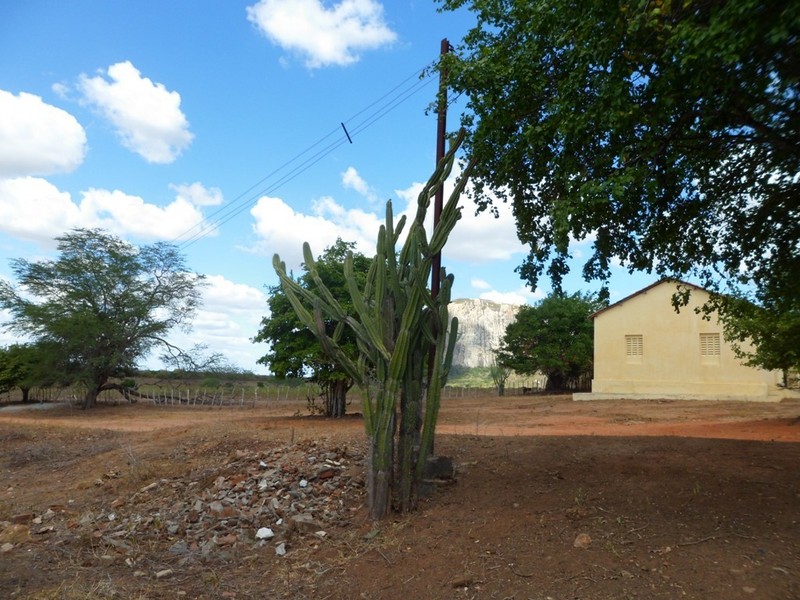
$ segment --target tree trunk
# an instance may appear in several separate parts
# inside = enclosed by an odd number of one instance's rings
[[[85,395],[83,408],[86,409],[94,408],[97,403],[97,399],[100,391],[99,386],[89,386]]]
[[[346,412],[346,398],[347,392],[350,386],[346,380],[336,380],[328,383],[326,391],[326,417],[340,418],[344,416]]]
[[[504,396],[505,390],[505,383],[500,383],[498,386],[498,395],[502,397]]]
[[[566,377],[561,373],[548,373],[547,376],[546,391],[561,391],[565,389],[566,381]]]
[[[30,400],[30,388],[26,387],[20,387],[20,389],[22,393],[22,402],[27,404]]]

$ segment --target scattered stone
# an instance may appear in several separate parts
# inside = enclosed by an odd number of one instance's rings
[[[316,477],[319,480],[326,480],[330,479],[336,475],[337,470],[331,467],[326,467],[317,472]]]
[[[172,576],[175,572],[171,569],[163,569],[165,570],[158,571],[155,575],[156,579],[161,579],[163,578]]]
[[[231,533],[226,535],[218,536],[214,538],[215,543],[219,546],[227,546],[235,544],[238,539],[235,534]]]
[[[11,522],[14,523],[24,524],[29,523],[34,520],[35,516],[33,513],[24,513],[20,514],[14,515],[11,518]]]
[[[473,578],[468,576],[463,577],[458,577],[454,579],[450,583],[451,587],[456,588],[462,588],[466,589],[470,586],[474,584],[475,582]]]
[[[290,528],[298,531],[302,533],[306,533],[313,534],[321,529],[321,525],[315,521],[311,514],[304,513],[290,516]]]
[[[426,462],[423,477],[425,479],[453,479],[455,476],[455,469],[453,461],[451,457],[441,456],[429,456]]]
[[[14,544],[7,542],[0,545],[0,553],[4,554],[9,552],[14,548]]]
[[[753,594],[756,592],[756,588],[754,587],[748,586],[744,586],[742,589],[744,593],[749,594]]]
[[[131,569],[141,568],[136,562],[137,550],[142,544],[159,546],[175,570],[201,560],[235,560],[241,553],[267,547],[267,540],[278,556],[285,556],[291,540],[304,536],[313,536],[316,544],[329,537],[339,528],[348,526],[365,500],[365,444],[357,449],[335,447],[312,441],[301,441],[274,448],[234,451],[214,465],[185,476],[153,481],[128,497],[109,497],[106,505],[79,512],[72,501],[51,505],[42,512],[36,510],[15,516],[16,523],[0,521],[0,546],[5,553],[29,541],[34,532],[37,542],[58,545],[84,542],[88,539],[99,546],[98,560],[123,562]],[[153,576],[153,572],[134,571],[135,576]]]
[[[584,533],[579,533],[576,537],[573,545],[575,548],[586,549],[590,546],[592,542],[592,538],[588,534]]]
[[[168,551],[173,554],[182,555],[189,554],[189,549],[187,544],[185,540],[181,540],[176,542],[170,547]]]
[[[267,527],[261,527],[256,533],[256,538],[260,540],[267,540],[272,538],[276,535],[271,528]]]

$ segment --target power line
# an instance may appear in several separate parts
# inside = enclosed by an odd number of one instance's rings
[[[347,141],[342,135],[341,125],[334,128],[298,154],[286,161],[241,193],[231,202],[206,216],[202,222],[186,230],[177,239],[187,236],[178,246],[183,249],[187,248],[209,233],[220,227],[255,204],[258,198],[273,192],[313,166]],[[349,124],[362,114],[369,113],[349,129],[352,138],[361,133],[419,92],[432,82],[425,69],[418,69],[380,97],[360,110],[342,123]],[[281,176],[278,180],[260,189],[255,194],[251,192],[314,150],[333,136],[337,138]],[[417,79],[411,86],[405,85],[412,79]],[[378,108],[368,113],[374,107]]]

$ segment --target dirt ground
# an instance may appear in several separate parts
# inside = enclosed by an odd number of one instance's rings
[[[364,425],[356,415],[338,421],[302,416],[304,403],[221,409],[135,405],[103,406],[88,412],[63,407],[40,410],[0,410],[0,598],[73,599],[128,598],[503,599],[798,599],[800,590],[800,400],[765,404],[733,402],[572,402],[567,396],[446,398],[438,427],[436,453],[454,458],[456,480],[439,484],[416,513],[375,524],[367,520],[363,492]],[[188,539],[208,515],[193,513],[199,498],[221,497],[257,508],[267,463],[275,463],[283,497],[327,506],[325,530],[287,536],[282,556],[275,540],[257,540],[247,528],[270,524],[265,513],[239,507],[235,529],[222,517],[212,541],[201,548]],[[294,487],[308,453],[327,457],[328,473],[308,483],[310,493]],[[174,514],[188,518],[168,527]]]

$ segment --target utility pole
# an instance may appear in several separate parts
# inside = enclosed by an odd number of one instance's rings
[[[446,72],[440,68],[440,75],[437,110],[436,167],[445,155],[446,122],[447,106],[447,89]],[[433,298],[437,298],[440,288],[441,253],[437,252],[432,261],[431,291]],[[438,227],[443,207],[444,190],[442,185],[435,193],[434,202],[434,231]],[[444,37],[441,41],[440,50],[440,58],[449,53],[451,47],[448,40]]]
[[[436,164],[436,168],[445,156],[446,123],[447,103],[447,73],[440,67],[440,77],[438,94],[437,115]],[[440,289],[441,252],[437,252],[432,258],[431,293],[434,299],[438,297]],[[435,193],[434,200],[434,231],[438,228],[443,208],[444,188],[443,184]],[[435,345],[431,345],[429,353],[427,386],[430,386],[435,357]],[[451,49],[449,41],[445,38],[441,40],[440,57],[444,57]],[[435,444],[435,439],[431,439],[430,455],[434,456]],[[417,423],[421,423],[422,416],[421,412],[422,406],[420,405]],[[437,337],[442,332],[437,332]]]

